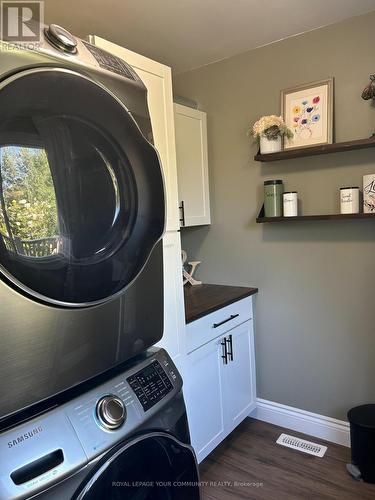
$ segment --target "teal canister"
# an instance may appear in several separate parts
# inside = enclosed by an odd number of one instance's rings
[[[264,207],[265,217],[282,217],[283,195],[284,189],[282,180],[268,180],[264,182]]]

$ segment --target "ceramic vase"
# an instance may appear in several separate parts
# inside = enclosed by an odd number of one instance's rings
[[[282,147],[282,143],[281,136],[278,136],[275,140],[271,140],[264,136],[260,136],[260,153],[263,154],[275,153],[281,151]]]

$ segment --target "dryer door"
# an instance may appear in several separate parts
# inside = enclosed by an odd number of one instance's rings
[[[38,68],[19,73],[3,81],[0,88],[0,271],[7,282],[26,294],[45,302],[71,307],[93,305],[107,300],[118,294],[135,279],[145,264],[154,246],[163,234],[165,213],[163,180],[157,151],[143,136],[134,120],[121,102],[105,88],[84,76],[69,70],[54,68]]]
[[[152,433],[138,438],[128,443],[115,448],[111,455],[105,456],[73,497],[74,500],[95,500],[100,499],[123,500],[200,500],[199,478],[197,464],[194,453],[191,447],[183,444],[173,437],[165,433]]]

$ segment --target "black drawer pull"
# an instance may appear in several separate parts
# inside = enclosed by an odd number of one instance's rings
[[[223,353],[221,357],[223,358],[223,362],[224,364],[228,364],[228,359],[227,354],[228,356],[227,349],[227,339],[225,338],[221,341],[221,345],[223,348]]]
[[[216,328],[230,321],[239,316],[239,314],[234,314],[236,315],[232,315],[228,318],[219,323],[215,323],[213,324],[213,328]]]
[[[226,339],[226,341],[229,345],[230,350],[227,350],[227,354],[229,358],[230,361],[233,361],[234,357],[233,356],[233,343],[232,334],[230,334],[228,339]]]

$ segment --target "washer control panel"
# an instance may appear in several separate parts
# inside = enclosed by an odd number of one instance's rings
[[[136,361],[130,361],[125,369],[115,377],[108,380],[77,397],[49,411],[0,434],[0,499],[28,499],[47,489],[77,471],[118,443],[132,436],[145,425],[150,429],[160,425],[161,420],[166,422],[177,417],[171,413],[172,404],[183,404],[181,396],[182,380],[174,364],[164,349],[150,348]]]
[[[102,426],[109,430],[113,430],[117,429],[122,426],[126,419],[126,409],[123,401],[118,397],[114,395],[108,395],[101,398],[98,402],[96,408],[96,414],[98,419]]]
[[[158,361],[154,360],[153,362],[126,379],[142,406],[144,411],[148,410],[161,400],[167,394],[174,388],[168,376]]]

